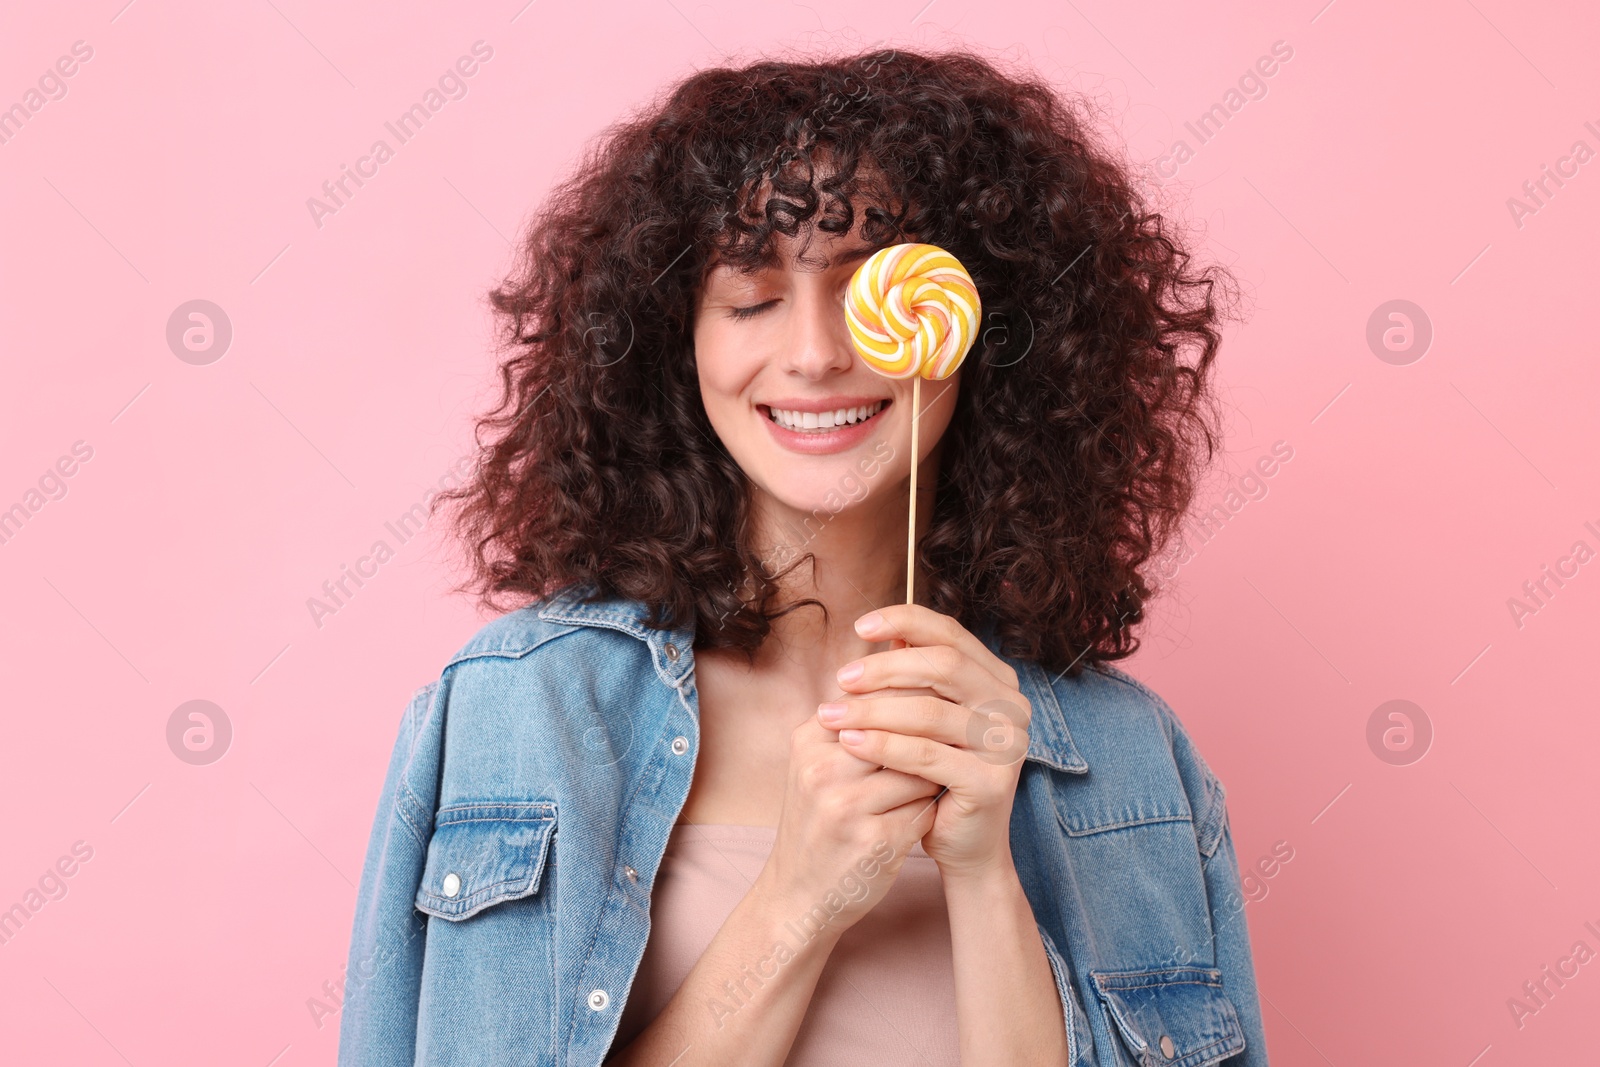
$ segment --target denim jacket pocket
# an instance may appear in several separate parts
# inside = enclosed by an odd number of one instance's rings
[[[1126,972],[1089,971],[1097,992],[1138,1067],[1202,1067],[1220,1062],[1244,1050],[1246,1040],[1234,1005],[1223,989],[1220,970],[1207,968],[1180,967]]]
[[[557,808],[553,802],[480,802],[447,806],[437,811],[434,830],[428,845],[424,870],[415,898],[415,906],[426,914],[453,921],[465,920],[493,904],[525,897],[538,892],[549,854],[550,843],[557,824]]]

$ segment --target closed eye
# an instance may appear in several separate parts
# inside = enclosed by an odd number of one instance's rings
[[[728,309],[729,316],[735,319],[746,319],[760,314],[777,301],[773,300],[747,307],[732,307]]]

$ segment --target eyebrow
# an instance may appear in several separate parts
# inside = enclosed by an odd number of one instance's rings
[[[828,262],[828,266],[841,266],[865,260],[881,249],[877,246],[871,245],[863,245],[841,253]]]
[[[887,246],[871,245],[862,245],[844,251],[826,261],[823,265],[823,269],[845,266],[863,261]],[[715,271],[719,269],[733,270],[733,266],[719,260],[710,265],[708,271]],[[754,269],[758,271],[776,269],[780,264],[775,260],[769,263],[764,263]]]
[[[878,245],[862,245],[847,250],[828,260],[822,269],[828,269],[851,265],[865,260],[882,249],[890,246],[886,244]],[[706,267],[704,278],[708,280],[715,275],[725,275],[729,273],[743,273],[732,265],[719,258]],[[778,269],[779,263],[774,262],[764,263],[754,268],[754,273]]]

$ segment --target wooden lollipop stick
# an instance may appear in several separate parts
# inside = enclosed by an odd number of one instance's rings
[[[920,383],[922,379],[919,374],[913,377],[913,416],[911,430],[911,454],[910,499],[908,514],[908,549],[906,591],[906,605],[914,604],[914,576],[916,557],[916,516],[918,457],[918,428],[920,409]]]

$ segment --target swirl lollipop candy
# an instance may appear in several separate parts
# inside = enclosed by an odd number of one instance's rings
[[[891,246],[874,253],[853,275],[845,301],[846,320],[856,349],[871,368],[888,378],[903,379],[917,375],[932,380],[944,380],[956,371],[973,342],[982,307],[972,277],[952,254],[932,244],[907,243]]]
[[[912,378],[911,470],[908,515],[906,604],[914,603],[916,485],[919,462],[920,380],[944,380],[954,374],[974,341],[982,307],[972,277],[952,254],[932,244],[904,243],[877,251],[853,275],[845,300],[845,315],[853,345],[870,368],[892,379]]]

